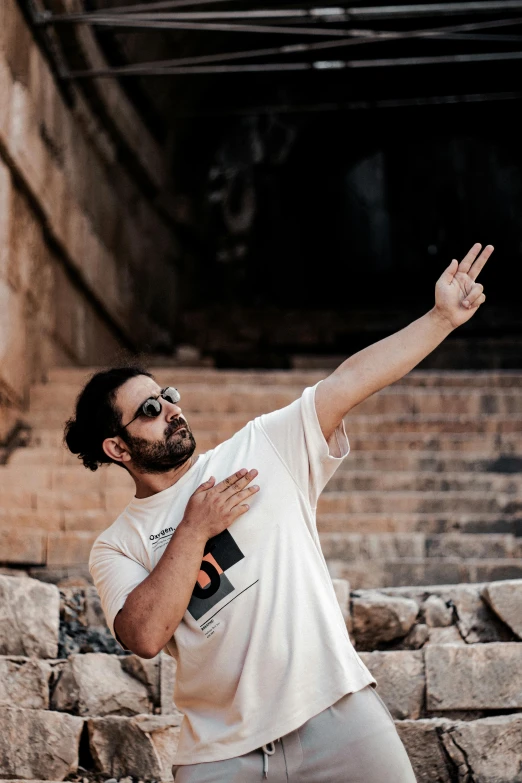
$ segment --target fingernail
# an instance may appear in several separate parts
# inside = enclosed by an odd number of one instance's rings
[[[259,488],[259,486],[258,485],[254,485],[253,484],[252,489],[257,491]]]

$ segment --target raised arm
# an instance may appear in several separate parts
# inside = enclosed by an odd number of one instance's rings
[[[216,485],[213,477],[199,487],[190,499],[183,518],[154,569],[128,596],[114,623],[114,631],[125,647],[143,658],[151,658],[158,654],[169,640],[181,621],[189,603],[198,577],[207,541],[227,528],[240,516],[249,510],[248,500],[259,488],[251,483],[257,474],[257,470],[244,469]]]
[[[398,332],[366,348],[347,359],[326,379],[318,386],[316,394],[316,407],[319,420],[324,436],[328,440],[345,415],[355,406],[376,392],[398,380],[410,371],[442,342],[454,329],[468,321],[484,301],[483,287],[475,281],[493,251],[493,247],[489,245],[482,249],[480,244],[475,244],[460,263],[454,259],[437,282],[435,289],[435,305],[430,311]]]

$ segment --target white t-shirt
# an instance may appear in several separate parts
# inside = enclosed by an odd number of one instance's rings
[[[352,647],[320,546],[316,525],[316,504],[321,491],[350,449],[343,426],[336,431],[329,447],[322,434],[315,409],[315,388],[306,388],[302,396],[288,407],[252,420],[233,437],[198,458],[194,465],[171,487],[145,499],[133,499],[111,527],[99,536],[91,551],[90,568],[110,629],[114,633],[114,620],[128,595],[154,568],[181,519],[190,496],[200,484],[213,474],[218,482],[243,467],[257,469],[260,492],[250,500],[251,509],[211,542],[190,603],[166,650],[178,660],[175,703],[184,714],[176,765],[215,761],[243,755],[294,730],[347,694],[377,683]],[[342,457],[331,456],[331,449]]]

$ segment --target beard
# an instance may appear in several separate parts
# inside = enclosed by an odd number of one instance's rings
[[[135,437],[127,433],[125,439],[132,457],[133,467],[140,472],[159,474],[167,472],[182,465],[190,459],[196,448],[196,442],[187,422],[183,419],[178,418],[171,423],[164,433],[165,437],[163,441],[152,442],[140,437]],[[175,432],[180,427],[184,428]]]

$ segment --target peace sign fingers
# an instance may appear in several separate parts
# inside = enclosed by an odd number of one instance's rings
[[[459,265],[458,271],[467,275],[474,281],[475,281],[491,255],[494,249],[492,245],[487,245],[483,250],[480,244],[476,242],[466,255]]]

